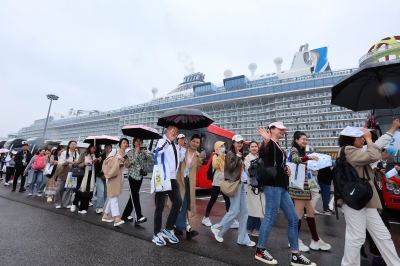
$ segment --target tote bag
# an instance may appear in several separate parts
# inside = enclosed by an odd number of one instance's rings
[[[47,176],[51,176],[53,172],[54,165],[52,165],[49,163],[47,163],[45,169],[45,175]]]
[[[76,178],[72,176],[72,172],[69,172],[67,176],[66,182],[65,184],[65,188],[76,188],[77,184],[77,180]]]
[[[157,147],[154,158],[155,164],[153,168],[152,178],[151,181],[151,193],[158,192],[168,191],[172,190],[170,178],[170,175],[169,166],[165,164],[164,156],[164,152],[161,156],[161,164],[157,164],[158,153],[158,149]]]
[[[303,164],[297,164],[289,162],[285,164],[290,167],[291,171],[291,175],[289,177],[289,187],[299,189],[304,190],[305,172],[305,165]]]

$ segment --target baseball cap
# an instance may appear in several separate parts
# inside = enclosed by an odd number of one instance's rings
[[[339,135],[347,136],[352,137],[360,137],[364,136],[365,133],[359,127],[355,127],[347,126],[346,128],[339,133]]]
[[[183,134],[179,134],[177,137],[178,139],[185,138],[185,135]]]
[[[11,153],[15,155],[15,154],[19,153],[15,150],[14,149]]]
[[[232,141],[239,142],[244,140],[244,138],[240,135],[235,135],[232,137]]]
[[[270,127],[274,126],[279,129],[287,129],[283,124],[282,122],[274,122],[270,124],[269,124],[268,128],[272,128]]]

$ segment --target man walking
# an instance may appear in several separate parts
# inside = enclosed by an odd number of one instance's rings
[[[174,244],[179,242],[178,238],[174,234],[174,228],[182,203],[182,199],[180,193],[179,185],[176,179],[177,172],[181,161],[185,158],[186,149],[182,147],[178,147],[174,142],[178,135],[178,128],[174,126],[169,126],[163,138],[158,141],[157,145],[158,155],[157,162],[161,162],[161,156],[164,155],[164,163],[169,167],[172,191],[155,192],[156,207],[154,217],[154,231],[153,242],[157,245],[162,246],[166,244],[164,237],[168,238],[169,242]],[[164,209],[166,196],[167,192],[172,203],[172,207],[167,220],[165,229],[161,230],[162,220],[162,214]]]
[[[29,163],[32,157],[32,156],[29,150],[28,151],[29,145],[25,143],[24,143],[22,147],[22,151],[18,152],[16,155],[14,159],[15,165],[15,171],[12,191],[15,192],[16,190],[17,185],[19,176],[21,176],[21,183],[19,192],[24,193],[26,189],[24,187],[27,174],[26,169],[27,164]]]

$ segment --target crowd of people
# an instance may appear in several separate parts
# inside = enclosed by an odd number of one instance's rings
[[[52,202],[57,209],[66,208],[86,215],[89,206],[93,206],[92,199],[96,198],[95,212],[102,215],[102,221],[119,226],[128,221],[134,221],[137,225],[148,221],[142,212],[139,193],[145,175],[144,162],[154,160],[168,166],[171,190],[155,192],[154,227],[152,242],[159,246],[166,245],[166,240],[174,244],[179,243],[179,236],[186,232],[186,238],[196,237],[199,233],[191,227],[190,221],[196,214],[196,202],[195,198],[196,174],[203,164],[204,156],[197,151],[202,137],[195,134],[189,140],[174,126],[169,126],[157,144],[154,154],[143,148],[143,139],[134,138],[132,148],[128,152],[129,140],[125,138],[120,139],[117,150],[107,143],[102,151],[98,145],[91,144],[81,155],[76,148],[76,141],[70,141],[66,149],[60,147],[49,150],[40,149],[32,156],[26,143],[20,152],[10,152],[6,157],[2,155],[1,180],[5,171],[5,186],[13,185],[12,189],[15,193],[20,178],[19,192],[24,193],[26,176],[29,187],[28,196],[33,196],[35,189],[37,197],[46,194],[48,202]],[[212,160],[212,185],[211,196],[201,223],[209,227],[217,242],[224,242],[223,235],[231,228],[238,228],[237,244],[255,248],[255,259],[271,265],[279,263],[267,250],[270,233],[280,211],[285,215],[287,222],[287,234],[291,256],[291,266],[316,265],[301,253],[310,250],[331,250],[331,245],[325,242],[319,237],[315,217],[315,200],[322,191],[323,213],[329,215],[334,213],[329,203],[333,174],[329,166],[316,172],[306,169],[303,190],[289,185],[289,177],[292,173],[286,163],[305,164],[310,160],[318,160],[318,157],[306,155],[307,135],[302,132],[295,132],[290,150],[286,151],[279,145],[279,140],[284,137],[286,127],[280,122],[273,122],[267,128],[259,127],[257,132],[264,138],[262,143],[248,142],[249,155],[243,156],[244,137],[237,135],[233,136],[231,146],[221,141],[215,142]],[[383,167],[377,167],[377,164],[386,160],[388,155],[381,151],[389,144],[394,133],[400,126],[400,122],[397,118],[388,132],[378,139],[373,139],[370,131],[358,129],[346,134],[342,132],[339,138],[339,146],[344,150],[347,161],[356,169],[360,177],[365,177],[366,168],[373,191],[373,197],[367,205],[360,210],[353,209],[344,202],[337,202],[342,208],[346,222],[346,236],[342,266],[359,265],[365,239],[369,238],[374,265],[400,265],[400,261],[389,232],[378,191],[375,187],[374,176],[382,172]],[[252,162],[261,157],[263,164],[276,167],[275,177],[259,184],[257,194],[249,181],[249,168]],[[119,197],[122,193],[123,175],[122,168],[128,169],[128,178],[130,190],[130,197],[121,216],[119,210]],[[220,193],[224,197],[226,213],[220,222],[213,223],[210,218],[212,209]],[[306,245],[298,236],[304,215],[311,235],[310,245]],[[112,179],[105,174],[103,165],[112,160],[117,161],[120,166]],[[317,176],[320,183],[316,193],[308,179],[309,174]],[[162,224],[162,215],[166,204],[171,208],[164,228]],[[236,191],[225,195],[221,187],[236,187]],[[257,242],[251,240],[250,236],[258,238]]]

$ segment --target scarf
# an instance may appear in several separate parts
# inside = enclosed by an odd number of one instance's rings
[[[87,163],[91,163],[92,171],[92,173],[90,183],[90,190],[88,191],[92,192],[94,191],[95,179],[95,167],[93,163],[92,158],[93,155],[86,155],[85,158],[85,164]],[[88,166],[85,166],[85,174],[82,181],[81,186],[79,190],[82,192],[85,192],[86,190],[87,182],[89,173]]]

